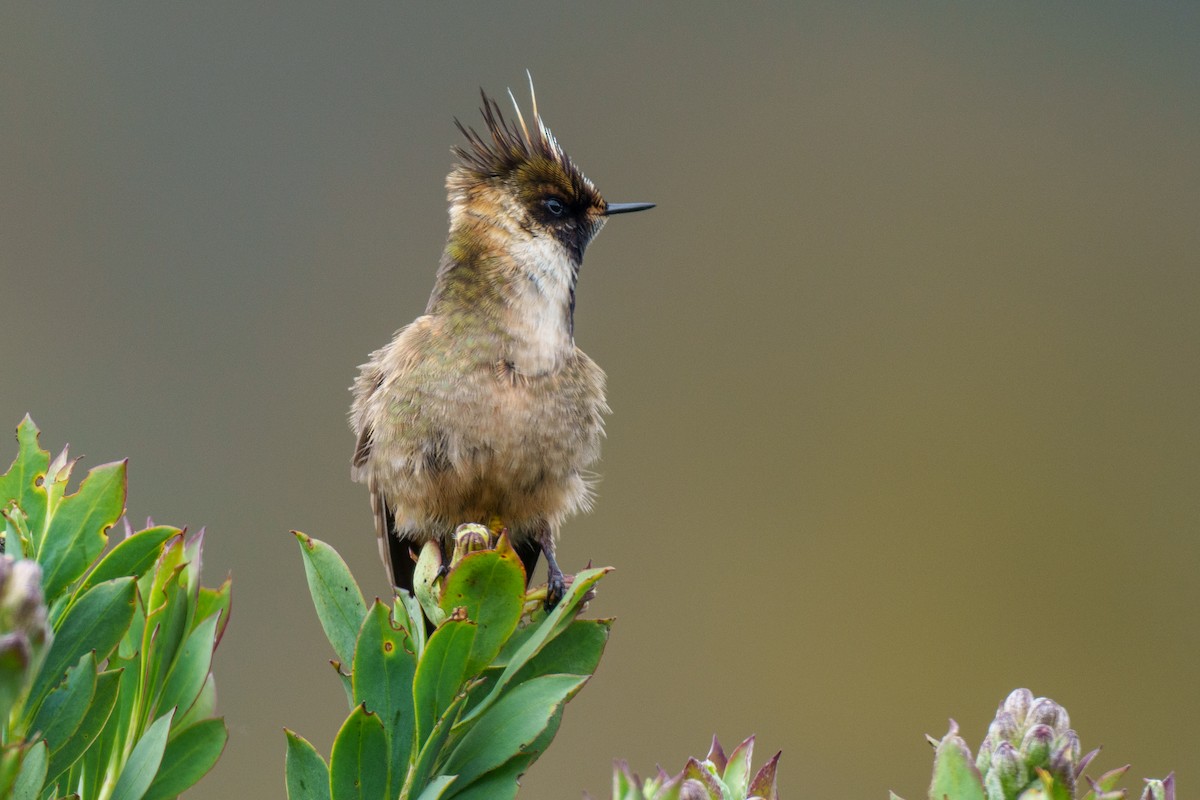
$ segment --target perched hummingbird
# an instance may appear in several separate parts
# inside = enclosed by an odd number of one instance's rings
[[[505,120],[496,101],[481,90],[484,134],[455,121],[466,142],[451,149],[458,160],[447,177],[450,231],[425,314],[397,332],[390,344],[372,353],[352,388],[351,425],[358,437],[352,460],[352,478],[368,486],[382,556],[395,586],[412,591],[415,549],[434,539],[446,553],[456,526],[466,522],[503,525],[530,576],[541,552],[548,569],[548,607],[557,603],[565,589],[564,576],[555,558],[555,542],[563,520],[592,503],[587,469],[598,459],[606,407],[604,372],[574,344],[573,329],[576,284],[585,248],[611,215],[652,208],[652,203],[609,204],[563,151],[538,114],[534,95],[531,130],[512,95],[517,120]]]

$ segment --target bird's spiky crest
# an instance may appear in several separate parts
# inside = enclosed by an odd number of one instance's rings
[[[453,146],[452,151],[459,159],[461,167],[477,180],[506,177],[522,166],[540,161],[557,166],[578,195],[594,195],[596,191],[593,185],[574,164],[561,147],[538,113],[536,100],[531,79],[530,84],[534,130],[530,130],[517,102],[508,90],[518,119],[514,123],[504,117],[496,100],[480,89],[482,104],[480,108],[486,128],[486,137],[457,119],[454,123],[467,140],[467,144]]]

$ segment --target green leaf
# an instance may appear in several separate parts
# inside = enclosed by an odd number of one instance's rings
[[[148,702],[143,695],[141,679],[142,673],[142,660],[137,652],[129,659],[122,659],[115,656],[110,657],[107,666],[111,669],[123,669],[115,703],[107,724],[91,750],[105,755],[105,761],[95,766],[110,785],[116,777],[113,765],[119,765],[125,762],[138,737],[152,718],[145,718],[144,703]]]
[[[514,550],[508,549],[504,551],[486,550],[467,555],[446,577],[439,606],[449,616],[458,608],[465,610],[466,617],[476,623],[477,628],[471,652],[465,666],[465,672],[470,675],[477,674],[495,658],[505,641],[511,636],[521,616],[525,590],[524,572],[519,558]]]
[[[96,566],[87,576],[75,593],[77,598],[93,586],[110,579],[128,576],[139,578],[152,566],[159,557],[164,543],[173,536],[180,535],[180,529],[167,526],[156,526],[138,532],[122,540],[98,562]]]
[[[467,620],[450,620],[443,623],[429,639],[425,652],[417,666],[413,686],[417,722],[416,729],[418,743],[427,738],[434,725],[463,689],[464,680],[468,677],[465,668],[472,651],[477,625]]]
[[[106,531],[123,515],[126,495],[126,461],[97,466],[89,472],[75,493],[63,497],[49,522],[45,540],[37,558],[43,568],[43,590],[48,602],[58,597],[70,584],[80,577],[104,549],[107,539]]]
[[[285,728],[287,743],[285,766],[286,784],[288,800],[330,800],[330,781],[329,770],[324,760],[307,740],[292,731]]]
[[[542,735],[564,703],[578,691],[588,678],[575,675],[548,675],[536,678],[516,686],[504,695],[466,731],[441,770],[445,774],[458,774],[460,785],[464,786],[522,753]]]
[[[156,776],[141,800],[169,800],[176,797],[197,783],[216,763],[223,750],[228,738],[228,732],[222,718],[212,718],[175,730],[169,738],[163,753],[161,765]]]
[[[12,800],[37,800],[45,782],[48,759],[48,747],[46,741],[35,744],[26,752],[24,759],[13,786]]]
[[[517,756],[499,768],[491,771],[464,787],[462,791],[451,793],[446,797],[456,800],[514,800],[519,790],[519,779],[527,770],[532,759],[525,756]]]
[[[175,707],[181,716],[187,712],[198,696],[209,674],[215,646],[215,635],[219,614],[213,614],[197,626],[187,638],[168,674],[158,704],[159,709]]]
[[[360,705],[353,710],[339,732],[333,744],[330,761],[331,800],[389,800],[389,779],[388,748],[384,727],[378,716]]]
[[[161,599],[147,618],[142,640],[142,652],[145,665],[144,678],[148,694],[154,695],[164,686],[167,676],[185,644],[188,631],[189,599],[183,580],[183,571],[176,568],[170,570],[170,576],[162,587],[154,589],[155,597]],[[168,706],[160,703],[160,709],[165,710]],[[182,713],[187,709],[180,708],[177,712]]]
[[[4,746],[0,751],[0,797],[8,797],[18,774],[24,749],[20,744]]]
[[[459,720],[458,727],[468,724],[484,712],[499,699],[510,681],[542,648],[547,642],[563,632],[573,621],[586,593],[612,568],[597,568],[580,571],[562,600],[529,634],[523,636],[522,645],[507,658],[507,664],[490,691],[480,702]]]
[[[519,779],[546,749],[556,734],[561,722],[564,709],[560,706],[541,735],[521,753],[499,767],[488,772],[469,784],[460,785],[461,791],[452,792],[451,796],[457,800],[510,800],[516,797],[519,787]]]
[[[466,695],[459,695],[436,722],[428,737],[422,742],[418,755],[411,768],[401,797],[412,797],[426,788],[435,765],[440,759],[444,747],[450,735],[451,730],[466,699]]]
[[[30,733],[42,732],[42,736],[55,752],[62,748],[71,738],[84,718],[93,700],[97,679],[95,655],[90,650],[72,667],[68,670],[66,680],[53,689],[41,704],[28,729]]]
[[[15,430],[18,444],[18,453],[8,471],[0,476],[0,510],[4,510],[14,499],[27,518],[30,530],[35,535],[40,535],[44,524],[47,503],[46,492],[43,486],[38,485],[40,479],[45,477],[50,461],[50,453],[41,449],[38,440],[41,431],[27,414]]]
[[[92,746],[107,722],[117,699],[122,670],[111,670],[98,673],[91,704],[75,732],[67,741],[52,754],[47,775],[51,783],[69,768]]]
[[[966,744],[958,734],[957,724],[951,721],[950,729],[937,746],[934,765],[934,773],[929,792],[929,800],[986,800],[981,776],[972,759]]]
[[[98,584],[82,596],[64,615],[31,691],[30,700],[35,706],[50,688],[61,680],[69,666],[76,664],[85,652],[94,649],[97,662],[107,658],[128,628],[133,613],[135,589],[134,579],[128,577],[115,579]]]
[[[196,699],[191,706],[175,723],[176,727],[182,727],[193,724],[210,717],[214,716],[216,703],[215,677],[210,671]]]
[[[175,710],[170,710],[153,722],[139,740],[122,770],[110,800],[141,800],[154,779],[162,761],[167,741],[171,721]]]
[[[426,631],[423,613],[419,602],[414,595],[404,590],[397,590],[397,595],[393,605],[394,617],[396,621],[409,631],[413,641],[418,662],[423,654],[426,642]]]
[[[365,619],[357,641],[353,671],[353,704],[365,704],[366,709],[379,715],[389,738],[389,760],[394,774],[404,774],[412,754],[415,731],[413,683],[417,664],[411,641],[405,630],[395,625],[390,616],[389,607],[376,600]]]
[[[327,637],[342,664],[352,664],[357,635],[367,610],[360,590],[346,564],[332,547],[320,541],[294,531],[303,555],[306,577],[317,614]]]
[[[27,558],[25,543],[30,541],[30,533],[25,513],[19,507],[6,507],[0,506],[0,514],[3,518],[3,552],[15,560]]]
[[[610,634],[613,620],[585,620],[575,619],[566,626],[559,635],[545,643],[541,650],[526,662],[525,666],[515,675],[514,682],[521,682],[540,675],[557,674],[592,675],[597,668]]]
[[[437,777],[426,786],[417,800],[439,800],[446,792],[456,779],[456,776],[450,775],[446,775]]]
[[[722,777],[724,783],[733,789],[735,794],[742,797],[749,796],[748,786],[751,776],[751,767],[754,741],[754,737],[750,736],[736,747],[729,756]]]
[[[232,581],[228,576],[219,588],[215,589],[201,587],[198,594],[194,619],[203,620],[215,612],[222,612],[216,635],[216,642],[219,643],[228,624],[231,613],[232,599]]]

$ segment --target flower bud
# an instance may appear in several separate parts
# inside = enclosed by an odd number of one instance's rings
[[[1055,740],[1049,758],[1049,764],[1048,769],[1055,778],[1073,782],[1075,771],[1075,766],[1079,759],[1081,750],[1077,734],[1072,730],[1068,730]]]
[[[1044,766],[1049,758],[1054,737],[1054,732],[1048,725],[1038,724],[1030,728],[1026,733],[1020,745],[1020,754],[1027,768],[1032,769]]]
[[[1019,723],[1024,723],[1034,699],[1032,692],[1028,689],[1021,688],[1013,691],[1003,702],[999,710],[1007,712]]]
[[[1041,724],[1049,726],[1056,733],[1061,733],[1067,730],[1070,726],[1069,716],[1064,708],[1049,698],[1042,697],[1035,700],[1029,710],[1026,724],[1033,725]]]
[[[989,727],[987,738],[992,741],[993,747],[998,746],[1000,742],[1016,743],[1020,741],[1022,729],[1011,712],[1003,711],[998,711],[995,718]]]
[[[1003,792],[1003,797],[1011,799],[1028,781],[1028,772],[1016,749],[1008,742],[1003,742],[996,749],[992,755],[988,778],[994,776]]]

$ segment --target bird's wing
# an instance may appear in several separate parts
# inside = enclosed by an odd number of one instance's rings
[[[365,426],[358,436],[351,464],[351,478],[357,482],[364,482],[365,478],[364,468],[369,458],[373,444],[373,429]]]
[[[381,493],[373,489],[369,492],[380,556],[386,570],[388,579],[394,587],[413,593],[413,577],[415,569],[415,558],[408,541],[399,537],[395,530],[394,514]]]

